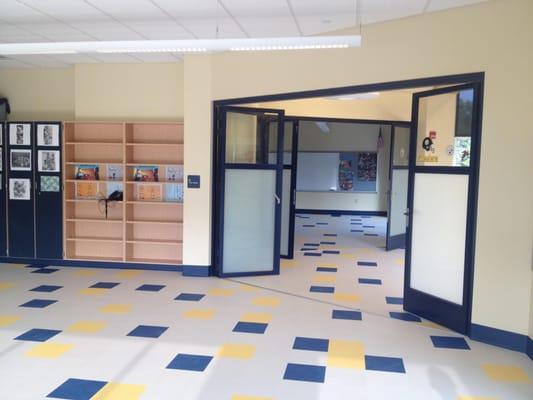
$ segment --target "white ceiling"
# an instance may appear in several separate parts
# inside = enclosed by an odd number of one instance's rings
[[[218,37],[233,38],[314,35],[362,24],[366,24],[478,3],[487,0],[0,0],[0,43],[124,40],[211,38]],[[150,54],[120,55],[114,54],[82,55],[51,55],[11,56],[5,60],[0,60],[0,67],[64,67],[77,63],[122,62],[178,62],[183,56],[176,54]]]

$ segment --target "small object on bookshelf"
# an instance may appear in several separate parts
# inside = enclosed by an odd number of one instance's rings
[[[183,184],[179,183],[175,183],[177,184],[169,184],[165,185],[165,201],[170,202],[183,202]]]
[[[144,201],[162,201],[162,184],[158,184],[142,183],[137,185],[137,200]]]
[[[134,169],[134,180],[144,182],[159,182],[159,167],[155,166],[136,166]]]
[[[106,186],[107,186],[107,195],[108,197],[113,193],[117,191],[122,192],[123,192],[123,183],[121,182],[108,182]]]
[[[123,178],[123,169],[121,165],[107,165],[107,180],[116,181],[121,181]]]
[[[80,180],[99,180],[99,167],[98,165],[88,164],[81,164],[76,166],[75,173],[75,179]]]
[[[165,176],[167,181],[182,181],[183,179],[183,166],[179,165],[170,165],[166,167]]]
[[[93,182],[76,182],[76,198],[85,199],[95,199],[97,196],[97,183]]]

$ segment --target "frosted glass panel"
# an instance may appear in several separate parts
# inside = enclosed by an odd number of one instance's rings
[[[280,254],[287,256],[289,251],[289,236],[290,216],[290,212],[291,178],[292,170],[288,169],[284,169],[283,172],[282,195],[281,224],[281,235],[280,250]]]
[[[400,235],[406,233],[406,217],[404,214],[407,208],[408,177],[408,169],[392,169],[392,176],[391,199],[390,232],[390,236]]]
[[[394,136],[393,159],[393,166],[408,166],[409,154],[410,128],[404,127],[394,127]]]
[[[469,175],[415,173],[414,202],[412,234],[411,263],[411,288],[449,301],[461,305],[463,297],[463,288],[468,189]]]
[[[224,227],[223,258],[222,263],[224,273],[253,272],[264,271],[272,271],[274,264],[275,208],[275,193],[276,171],[270,170],[226,169],[225,174]]]

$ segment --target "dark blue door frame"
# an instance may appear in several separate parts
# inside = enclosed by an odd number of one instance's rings
[[[8,184],[7,163],[3,160],[7,160],[7,137],[6,132],[7,126],[4,122],[0,122],[0,149],[2,149],[2,153],[0,156],[0,218],[0,256],[5,257],[7,254],[8,243],[7,232],[7,198]]]
[[[483,90],[483,80],[476,82],[417,93],[413,94],[412,115],[409,161],[409,179],[408,198],[409,220],[407,232],[407,241],[405,258],[404,305],[405,310],[419,315],[463,334],[470,334],[475,246],[479,164],[481,137],[481,125]],[[417,290],[410,287],[412,238],[413,211],[415,173],[469,175],[466,232],[462,306]],[[470,167],[429,166],[416,166],[419,99],[423,98],[468,89],[474,89],[472,120]]]
[[[215,160],[216,175],[214,181],[216,208],[214,219],[216,221],[213,246],[215,251],[214,260],[214,272],[220,277],[228,277],[279,274],[280,250],[281,215],[282,183],[283,159],[284,111],[275,109],[228,106],[217,107],[215,117],[217,122]],[[276,174],[276,195],[280,201],[275,203],[275,224],[273,258],[273,270],[232,273],[225,273],[224,268],[224,216],[225,194],[225,173],[226,169],[247,170],[273,170]],[[261,117],[266,114],[275,115],[278,122],[277,143],[277,157],[276,164],[268,164],[268,159],[263,164],[225,163],[226,151],[226,136],[227,112],[250,114]],[[264,124],[259,123],[258,127],[261,132],[258,134],[265,134],[269,130],[263,130]],[[264,143],[263,139],[258,143]]]

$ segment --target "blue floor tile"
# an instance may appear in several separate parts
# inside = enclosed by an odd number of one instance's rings
[[[401,297],[393,297],[387,296],[386,299],[386,303],[389,304],[395,304],[402,305],[403,303],[403,298]]]
[[[324,233],[323,236],[328,237],[337,237],[337,234],[333,233]]]
[[[318,243],[304,243],[304,246],[309,247],[318,247],[321,245]]]
[[[41,285],[39,286],[34,288],[29,291],[40,292],[45,292],[50,293],[48,292],[53,292],[62,288],[64,286],[45,285]]]
[[[362,230],[358,229],[354,229],[349,232],[357,233],[361,233],[364,231]]]
[[[264,323],[259,323],[247,322],[239,321],[235,326],[233,329],[233,332],[248,333],[260,334],[264,334],[268,326],[268,324]]]
[[[402,358],[381,357],[379,356],[365,355],[365,362],[366,370],[381,371],[386,372],[405,373],[405,369]]]
[[[318,249],[315,247],[304,247],[299,250],[301,251],[313,251]]]
[[[18,336],[14,340],[28,341],[39,342],[44,342],[56,335],[62,332],[61,330],[56,330],[44,329],[34,328]]]
[[[91,288],[97,288],[110,289],[115,287],[120,284],[119,283],[113,282],[99,282],[91,286],[89,287]]]
[[[317,267],[316,270],[318,272],[337,272],[337,268],[333,267]]]
[[[362,225],[362,223],[360,222],[351,222],[350,225]]]
[[[338,250],[323,250],[323,254],[340,254],[340,251]]]
[[[311,286],[310,288],[310,292],[327,293],[334,293],[335,288],[334,287],[322,286]]]
[[[308,224],[304,224],[304,225],[301,226],[303,227],[315,227],[315,225]]]
[[[291,380],[322,383],[324,382],[326,368],[322,366],[288,363],[283,378],[286,380]]]
[[[43,274],[51,274],[57,271],[58,271],[58,269],[50,268],[38,268],[40,269],[36,269],[30,273]]]
[[[78,379],[74,379],[70,378],[47,396],[47,398],[74,400],[89,400],[108,383],[107,382]]]
[[[169,369],[174,369],[192,371],[204,371],[213,358],[212,356],[199,355],[185,354],[178,354],[168,365],[166,368]]]
[[[340,310],[333,310],[332,313],[332,317],[333,319],[354,320],[362,320],[362,314],[360,311]]]
[[[390,317],[396,319],[409,322],[421,322],[422,320],[418,316],[405,312],[390,312]]]
[[[381,285],[382,283],[383,282],[379,279],[363,278],[359,278],[358,281],[360,284],[364,284]]]
[[[323,254],[320,253],[310,252],[306,252],[302,255],[307,256],[319,257]]]
[[[369,225],[363,225],[363,228],[375,228],[375,226]]]
[[[328,225],[328,223],[326,222],[317,222],[316,225]]]
[[[202,299],[205,295],[204,294],[190,293],[182,293],[176,297],[175,300],[186,301],[198,301]]]
[[[465,339],[462,337],[435,336],[431,336],[432,344],[433,342],[434,347],[438,348],[455,349],[466,350],[470,350],[469,346]]]
[[[378,236],[378,234],[374,233],[364,233],[364,236]]]
[[[159,338],[169,327],[156,326],[140,325],[126,335],[128,336],[136,337],[153,338]]]
[[[337,243],[333,241],[321,241],[320,244],[325,245],[334,245]]]
[[[358,261],[357,264],[359,266],[373,267],[377,267],[377,263],[376,262],[362,261]]]
[[[293,345],[293,349],[314,351],[327,352],[329,347],[329,340],[327,339],[312,338],[302,337],[296,337]]]
[[[142,291],[157,292],[161,290],[166,286],[164,285],[145,284],[144,284],[135,289],[138,291]]]
[[[29,301],[19,306],[19,307],[40,308],[44,308],[48,306],[57,302],[57,300],[33,299],[35,300],[33,300]]]

